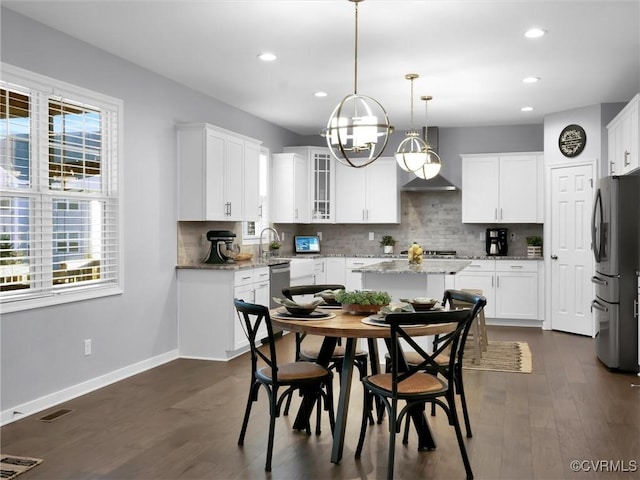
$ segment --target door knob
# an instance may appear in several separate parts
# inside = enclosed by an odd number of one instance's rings
[[[557,260],[558,259],[557,255],[551,255],[551,259],[553,260]]]

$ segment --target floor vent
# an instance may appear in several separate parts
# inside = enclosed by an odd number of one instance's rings
[[[75,410],[67,409],[61,409],[51,413],[40,418],[38,419],[41,421],[48,422],[52,422],[74,411]]]

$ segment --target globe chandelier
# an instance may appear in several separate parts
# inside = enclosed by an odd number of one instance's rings
[[[430,96],[422,96],[421,100],[425,101],[425,123],[424,132],[427,156],[425,163],[419,168],[413,172],[418,177],[426,180],[435,177],[439,172],[441,168],[441,160],[437,152],[434,151],[430,146],[428,142],[427,133],[428,129],[427,125],[428,113],[428,102],[434,97]]]
[[[397,163],[404,171],[411,172],[415,171],[422,167],[427,160],[427,151],[428,147],[426,143],[420,136],[419,132],[415,130],[414,126],[413,103],[413,81],[420,76],[414,73],[405,74],[405,78],[411,82],[411,87],[410,130],[406,132],[406,136],[398,146],[395,156]]]
[[[370,164],[380,157],[394,128],[390,123],[386,111],[378,101],[368,96],[357,94],[358,66],[358,4],[365,0],[348,0],[355,4],[354,94],[346,95],[333,111],[322,134],[326,139],[331,155],[339,162],[349,167],[360,168]]]

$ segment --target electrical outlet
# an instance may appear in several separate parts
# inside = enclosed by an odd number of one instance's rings
[[[207,238],[206,234],[202,234],[201,237],[201,245],[206,245],[208,241]]]
[[[284,242],[285,240],[285,233],[283,230],[280,235],[281,242]]]
[[[322,232],[317,232],[317,236],[318,236],[321,241],[322,239]]]
[[[516,239],[516,234],[515,232],[511,232],[509,238],[511,242],[515,241]]]
[[[84,342],[84,352],[85,356],[91,355],[92,351],[92,343],[91,339],[85,339]]]
[[[373,241],[375,237],[374,232],[369,232],[369,241]]]

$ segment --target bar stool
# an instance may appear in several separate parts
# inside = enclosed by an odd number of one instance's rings
[[[480,364],[480,360],[482,356],[482,352],[487,352],[488,342],[484,309],[482,309],[473,322],[470,332],[473,342],[474,358],[473,360],[474,364]],[[462,291],[482,296],[484,292],[480,289],[462,289]],[[460,308],[469,307],[469,305],[464,302],[452,301],[454,308]]]

